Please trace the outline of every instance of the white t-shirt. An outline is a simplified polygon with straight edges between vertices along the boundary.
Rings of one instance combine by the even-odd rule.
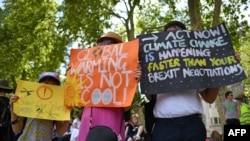
[[[72,125],[77,125],[75,126],[79,129],[80,128],[81,120],[79,118],[75,118],[72,123]]]
[[[70,141],[77,141],[78,139],[79,130],[81,122],[80,119],[76,118],[73,120],[73,121],[72,125],[76,125],[76,128],[73,128],[72,126],[71,133]]]
[[[186,116],[194,114],[202,114],[203,112],[203,110],[200,96],[198,93],[199,90],[193,89],[189,89],[191,90],[186,90],[175,92],[161,94],[157,94],[156,102],[154,108],[154,116],[157,118],[170,118]]]

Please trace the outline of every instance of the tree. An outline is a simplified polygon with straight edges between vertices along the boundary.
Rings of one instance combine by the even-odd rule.
[[[1,49],[1,69],[0,74],[14,83],[19,79],[37,81],[38,75],[40,73],[43,71],[58,71],[61,62],[63,62],[66,48],[65,47],[66,39],[61,36],[57,33],[56,13],[57,15],[56,3],[52,0],[43,1],[39,0],[40,1],[33,0],[29,1],[17,0],[18,1],[5,0],[4,7],[4,11],[1,17],[1,41],[0,45]]]

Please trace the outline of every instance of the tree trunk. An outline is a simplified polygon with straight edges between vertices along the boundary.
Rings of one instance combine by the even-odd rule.
[[[222,109],[221,107],[222,103],[225,99],[224,95],[227,90],[226,86],[222,87],[221,86],[219,93],[215,102],[221,123],[221,127],[222,129],[225,127],[223,127],[225,123],[225,120],[223,116]],[[216,0],[215,3],[213,18],[213,22],[212,25],[213,27],[218,25],[219,23],[220,25],[220,16],[221,10],[222,0]]]
[[[200,0],[188,0],[188,4],[190,17],[191,23],[191,29],[194,30],[200,30],[204,29],[203,26],[201,17],[200,6]],[[224,93],[225,93],[227,89],[225,85],[224,87],[221,87],[221,88],[216,99],[215,104],[217,108],[218,113],[219,113],[222,129],[223,129],[223,125],[225,124],[225,120],[222,114],[222,110],[221,105],[224,100],[225,100]],[[220,16],[221,10],[222,0],[216,0],[215,3],[214,8],[213,19],[212,26],[217,26],[219,23],[220,25]]]
[[[203,25],[201,17],[200,6],[200,0],[188,0],[189,13],[190,17],[191,25],[190,25],[192,30],[201,30],[203,29]]]
[[[220,16],[221,10],[222,0],[216,0],[215,3],[214,12],[213,17],[213,21],[212,26],[218,26],[216,25],[220,24]]]

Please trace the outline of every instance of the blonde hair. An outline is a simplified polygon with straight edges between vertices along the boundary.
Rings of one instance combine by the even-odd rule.
[[[134,117],[139,118],[139,115],[137,113],[133,113],[132,115],[131,113],[131,118]]]
[[[138,125],[141,125],[139,118],[139,115],[137,113],[133,113],[132,115],[131,113],[130,123]],[[135,118],[133,117],[137,118],[137,123],[134,123],[132,119],[133,118]]]

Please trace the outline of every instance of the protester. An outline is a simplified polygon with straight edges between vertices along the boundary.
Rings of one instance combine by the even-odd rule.
[[[98,133],[95,135],[92,134],[97,133],[91,130],[95,129],[99,132],[99,128],[94,128],[99,126],[104,126],[109,128],[118,136],[118,140],[121,141],[125,141],[125,133],[124,112],[128,110],[130,108],[128,107],[124,108],[120,107],[115,108],[113,107],[85,107],[83,111],[80,129],[79,134],[79,138],[78,136],[79,141],[85,141],[89,131],[91,131],[88,140],[89,141],[92,139],[95,139],[95,137],[91,138],[93,137],[91,135],[96,136],[97,138],[101,136],[102,135]],[[117,34],[113,32],[109,32],[104,35],[104,36],[99,38],[96,42],[98,46],[105,45],[120,43],[122,43],[122,37]],[[141,73],[140,69],[136,69],[134,73],[136,73],[134,75],[135,79],[139,80],[140,78]]]
[[[137,141],[142,139],[143,137],[143,133],[144,129],[142,124],[140,123],[139,119],[139,115],[135,113],[134,112],[131,116],[130,121],[126,126],[125,130],[126,140],[127,141]]]
[[[78,141],[79,130],[80,128],[81,120],[82,112],[82,108],[79,112],[78,114],[77,112],[77,117],[75,118],[74,119],[72,123],[71,130],[71,132],[70,141]]]
[[[18,136],[18,141],[48,141],[52,140],[52,134],[54,126],[55,126],[56,132],[58,135],[62,136],[65,132],[67,129],[69,122],[70,121],[57,121],[41,119],[29,118],[20,117],[18,116],[11,109],[11,114],[12,126],[14,133]],[[38,82],[53,85],[60,85],[60,83],[59,74],[58,74],[54,72],[44,72],[40,74],[40,76]],[[13,103],[18,101],[18,96],[14,94],[11,98],[10,101],[10,105],[13,106]]]
[[[240,103],[236,100],[234,99],[232,91],[228,91],[225,93],[225,97],[226,99],[222,104],[222,109],[223,115],[226,121],[226,125],[240,125],[240,120],[239,122],[240,114],[241,114],[240,111]]]
[[[240,119],[240,124],[243,125],[250,125],[250,106],[247,104],[243,102],[243,98],[241,97],[237,98],[236,99],[235,97],[236,101],[237,99],[240,105],[240,111],[241,115],[240,113],[240,117],[239,121]]]
[[[202,97],[207,103],[213,103],[217,96],[218,92],[220,88],[207,88],[205,89],[198,89],[178,90],[162,94],[157,94],[155,104],[153,109],[153,113],[155,118],[155,123],[153,127],[152,136],[152,141],[163,141],[172,140],[174,141],[181,140],[204,141],[206,138],[206,129],[203,123],[202,118],[203,110],[201,100]],[[186,30],[186,26],[182,22],[178,21],[172,21],[164,26],[164,31],[181,30]],[[147,94],[148,99],[151,99],[150,95]]]
[[[11,118],[9,104],[9,99],[6,95],[6,93],[10,93],[14,90],[10,87],[9,86],[8,81],[6,80],[1,79],[0,82],[0,133],[1,141],[11,141],[12,139],[13,134],[11,124]]]

